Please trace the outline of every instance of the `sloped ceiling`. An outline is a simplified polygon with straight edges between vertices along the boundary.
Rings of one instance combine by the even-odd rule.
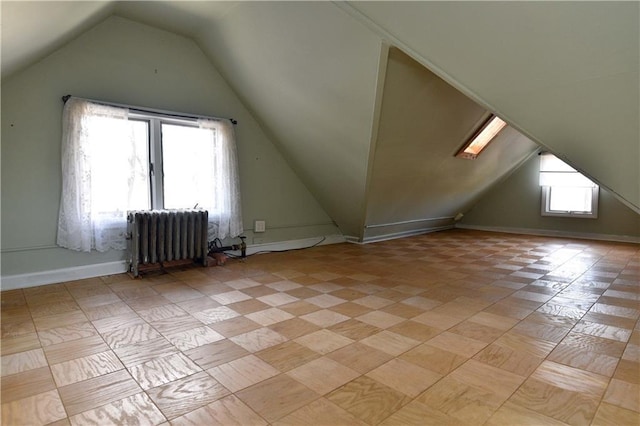
[[[282,152],[292,166],[344,233],[361,239],[365,236],[364,225],[380,221],[397,221],[434,214],[454,215],[505,171],[493,170],[471,190],[463,184],[449,188],[438,197],[413,185],[394,185],[398,200],[404,198],[402,212],[385,210],[383,195],[390,187],[378,170],[390,170],[395,163],[384,160],[401,154],[377,136],[385,131],[381,108],[385,95],[379,76],[384,75],[386,58],[385,42],[399,47],[481,105],[498,113],[517,129],[553,151],[613,191],[637,211],[640,204],[640,149],[638,145],[638,3],[607,6],[603,3],[559,3],[362,2],[348,3],[308,2],[210,2],[168,1],[162,2],[74,2],[2,3],[2,74],[3,78],[45,55],[111,13],[194,38]],[[496,142],[496,158],[515,167],[527,149],[509,158],[506,142]],[[456,172],[456,166],[439,167],[438,178]],[[408,161],[416,157],[417,151],[410,149],[402,153]],[[465,194],[457,203],[448,199],[457,192]],[[520,140],[521,136],[511,129],[506,135]],[[425,210],[427,204],[441,208]]]
[[[636,212],[640,212],[640,75],[640,36],[639,32],[640,2],[353,2],[339,5],[382,37],[386,38],[482,105],[496,112],[521,131],[609,189]]]

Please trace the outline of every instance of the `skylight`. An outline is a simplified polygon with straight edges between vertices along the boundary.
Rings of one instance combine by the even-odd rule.
[[[466,159],[476,159],[477,157],[495,137],[507,124],[503,120],[493,114],[476,133],[467,142],[463,147],[455,156]]]

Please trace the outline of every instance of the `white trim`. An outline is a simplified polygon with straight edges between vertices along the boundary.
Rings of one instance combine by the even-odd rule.
[[[103,263],[83,266],[59,269],[23,274],[4,276],[1,277],[0,289],[3,291],[16,289],[33,287],[43,285],[115,274],[124,273],[128,271],[128,261],[117,261],[115,262]],[[292,240],[252,245],[247,246],[247,255],[262,251],[290,250],[309,247],[315,244],[320,245],[336,244],[348,241],[343,235],[327,235],[322,241],[322,236],[296,240]],[[240,256],[240,251],[230,251],[230,253]]]
[[[541,229],[520,228],[506,227],[481,226],[457,224],[456,228],[477,230],[493,232],[498,232],[516,234],[532,235],[550,237],[571,238],[604,241],[631,243],[640,244],[640,237],[623,235],[600,234],[590,233],[582,233],[576,232]]]
[[[422,222],[433,221],[444,221],[448,220],[452,221],[456,218],[453,216],[447,216],[445,217],[435,217],[431,218],[415,219],[396,222],[389,223],[375,224],[365,225],[365,229],[373,228],[386,227],[402,225]]]
[[[127,271],[127,261],[117,261],[113,262],[66,268],[31,273],[5,276],[2,277],[0,287],[2,291],[16,289],[33,287],[43,285],[102,276],[106,275],[123,273]]]
[[[402,238],[420,235],[444,230],[453,229],[455,225],[447,225],[443,226],[424,228],[381,235],[378,236],[366,237],[362,240],[352,236],[345,236],[347,242],[357,244],[365,244],[378,242]]]

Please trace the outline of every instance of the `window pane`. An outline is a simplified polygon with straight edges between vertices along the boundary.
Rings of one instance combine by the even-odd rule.
[[[550,188],[550,192],[549,211],[580,212],[590,213],[592,209],[592,189],[583,187],[554,187],[556,186]]]
[[[177,208],[189,208],[200,207],[211,211],[215,209],[214,195],[214,168],[215,150],[214,135],[213,130],[169,124],[162,124],[162,144],[164,179],[164,207],[168,209]]]
[[[148,209],[150,200],[149,189],[148,156],[148,123],[143,121],[124,120],[98,116],[90,117],[89,131],[91,135],[91,162],[92,172],[91,179],[92,195],[91,200],[94,212],[103,213],[123,212],[135,209]]]

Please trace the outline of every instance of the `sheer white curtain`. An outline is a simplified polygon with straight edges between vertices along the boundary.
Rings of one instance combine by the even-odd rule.
[[[150,208],[149,155],[148,123],[143,120],[129,120],[129,109],[102,105],[76,98],[71,98],[66,101],[63,114],[62,157],[62,191],[58,225],[57,244],[62,247],[85,252],[92,250],[126,249],[126,214],[128,210],[142,210]],[[209,239],[235,237],[242,233],[239,180],[234,128],[229,120],[203,119],[198,121],[200,130],[211,134],[207,138],[214,146],[213,162],[212,173],[208,170],[201,175],[213,180],[214,185],[204,185],[213,195],[199,197],[210,201],[199,205],[209,211]],[[182,170],[195,168],[192,162],[186,161],[190,164],[181,164]],[[173,208],[191,208],[194,204],[189,204]],[[159,120],[156,116],[150,116],[149,120]]]
[[[128,109],[106,106],[70,97],[65,104],[63,114],[62,145],[62,188],[57,237],[57,245],[79,251],[119,249],[126,249],[126,213],[128,209],[148,208],[147,169],[146,146],[137,142],[140,138],[139,131],[147,131],[128,123]]]
[[[234,128],[233,124],[228,120],[199,119],[198,123],[200,128],[211,131],[215,147],[214,172],[214,206],[209,207],[209,222],[208,233],[210,241],[216,238],[236,237],[243,232],[237,155]]]

